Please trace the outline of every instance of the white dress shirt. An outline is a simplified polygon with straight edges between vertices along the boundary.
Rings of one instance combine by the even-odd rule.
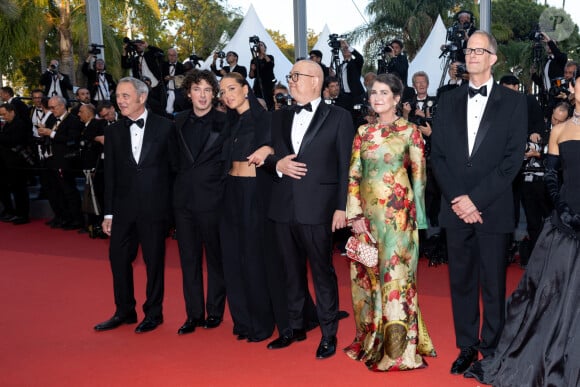
[[[139,126],[133,123],[130,127],[131,146],[133,157],[138,164],[141,153],[146,123],[148,114],[148,110],[145,110],[144,113],[139,116],[135,121],[142,118],[144,122],[143,128],[139,128]]]
[[[301,145],[305,134],[316,111],[321,101],[320,97],[310,102],[312,106],[312,111],[310,112],[304,109],[299,113],[294,113],[294,115],[291,132],[291,138],[293,147],[295,154],[298,154]]]
[[[493,77],[491,77],[487,82],[480,86],[481,87],[485,85],[487,86],[487,96],[483,97],[480,93],[472,97],[468,96],[467,109],[468,142],[469,152],[470,157],[473,150],[475,140],[488,99],[492,91],[492,87],[494,86],[494,82]],[[470,81],[469,86],[477,89],[480,87],[475,87]]]

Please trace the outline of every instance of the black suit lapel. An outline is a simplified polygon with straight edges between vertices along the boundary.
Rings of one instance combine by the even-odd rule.
[[[130,132],[130,128],[125,126],[123,120],[114,124],[119,126],[118,130],[119,130],[120,141],[122,148],[124,148],[123,154],[126,154],[130,163],[134,165],[138,165],[134,158],[132,148],[131,137]]]
[[[491,127],[492,121],[491,116],[495,110],[497,111],[500,100],[500,93],[499,86],[494,84],[493,86],[482,117],[476,136],[472,152],[471,153],[472,157],[476,153],[478,149],[486,135],[489,131]]]
[[[304,152],[308,145],[310,144],[321,128],[325,120],[329,113],[330,109],[325,103],[321,101],[315,113],[305,134],[298,153]]]
[[[183,135],[183,129],[191,113],[191,110],[187,110],[186,112],[177,115],[175,123],[177,130],[177,140],[179,144],[184,150],[185,156],[188,160],[189,164],[194,162],[194,158],[190,149]]]
[[[463,147],[465,151],[465,156],[467,160],[469,157],[469,148],[467,132],[468,132],[467,106],[468,96],[468,88],[467,84],[463,84],[458,91],[456,98],[455,104],[457,111],[457,117],[461,120],[459,125],[456,127],[459,129],[457,134],[458,138],[459,145]]]
[[[149,112],[147,121],[145,125],[145,129],[141,151],[138,164],[141,164],[143,160],[147,157],[147,155],[151,149],[152,145],[155,141],[156,135],[155,126],[154,122],[155,120],[151,113]]]
[[[293,120],[294,116],[294,112],[290,110],[284,110],[283,113],[282,126],[283,124],[282,133],[283,140],[288,150],[292,151],[293,149],[292,141],[291,136]],[[298,151],[294,150],[295,153],[298,153]]]

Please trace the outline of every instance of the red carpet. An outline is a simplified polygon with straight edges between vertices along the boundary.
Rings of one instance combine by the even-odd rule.
[[[429,386],[476,386],[475,381],[448,374],[450,366],[459,351],[455,348],[449,295],[447,266],[431,268],[422,259],[419,269],[419,298],[422,312],[438,353],[438,358],[428,358],[429,367],[421,370],[387,373],[372,373],[364,365],[349,359],[340,350],[332,359],[316,360],[314,354],[320,338],[319,330],[311,331],[307,340],[278,351],[266,350],[266,342],[252,344],[235,340],[229,315],[218,329],[210,330],[199,329],[193,334],[181,337],[175,333],[185,318],[176,241],[168,240],[168,248],[164,312],[165,322],[155,331],[140,335],[133,333],[135,325],[127,325],[113,331],[97,333],[92,330],[93,325],[111,316],[114,310],[110,270],[107,257],[108,241],[90,239],[73,231],[52,230],[38,220],[28,225],[18,226],[0,223],[0,300],[3,311],[0,321],[0,386],[345,386],[360,385]],[[341,308],[352,313],[347,265],[346,259],[336,255],[335,263],[339,279]],[[346,346],[354,336],[354,321],[351,317],[339,323],[339,348]],[[138,305],[144,301],[144,265],[139,259],[136,264],[136,294]],[[508,270],[508,291],[512,291],[523,271],[513,265]]]

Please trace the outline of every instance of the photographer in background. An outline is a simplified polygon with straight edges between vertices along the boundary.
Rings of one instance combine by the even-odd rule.
[[[71,82],[69,76],[58,71],[59,67],[59,61],[55,59],[50,61],[49,67],[41,76],[40,83],[44,88],[44,94],[49,97],[60,96],[69,101],[69,96],[68,91],[72,91],[73,87]]]
[[[266,53],[267,47],[265,43],[259,40],[258,36],[252,36],[249,41],[255,45],[252,48],[252,55],[253,59],[251,60],[249,76],[251,79],[255,79],[253,86],[254,95],[258,98],[262,98],[266,103],[268,107],[268,110],[273,110],[274,106],[273,97],[273,88],[276,83],[276,78],[274,74],[274,57]]]
[[[0,199],[4,207],[4,212],[0,220],[18,225],[29,223],[29,195],[27,187],[27,175],[24,170],[34,165],[34,155],[30,147],[30,142],[32,134],[26,121],[17,116],[15,107],[9,103],[5,103],[0,106],[0,119],[4,120],[4,125],[0,129],[0,177]]]
[[[544,220],[549,214],[551,210],[551,203],[544,184],[544,167],[543,158],[550,134],[551,125],[547,127],[544,122],[542,109],[535,97],[531,95],[526,95],[528,122],[528,138],[522,166],[520,173],[513,182],[515,218],[516,227],[519,222],[520,200],[526,217],[527,231],[529,239],[519,242],[520,266],[526,267],[530,253],[533,249],[542,227]],[[505,75],[499,81],[500,85],[518,92],[520,91],[520,80],[513,75]],[[566,121],[568,105],[566,104],[554,111],[551,118],[554,125]],[[511,248],[510,254],[515,253],[515,249]]]
[[[448,72],[450,78],[447,84],[442,86],[438,88],[436,95],[438,99],[442,93],[456,88],[462,85],[469,77],[465,64],[457,61],[455,61],[450,64]]]
[[[465,63],[465,55],[463,51],[466,48],[468,39],[476,31],[474,15],[468,11],[461,10],[454,17],[455,21],[452,26],[447,29],[447,34],[446,36],[447,44],[440,47],[443,52],[442,55],[449,54],[451,57],[451,61]]]
[[[338,77],[341,81],[341,94],[344,95],[345,101],[345,105],[349,106],[348,111],[353,112],[354,105],[365,104],[366,92],[361,82],[361,78],[362,68],[364,64],[364,58],[357,50],[350,46],[346,40],[340,40],[340,46],[344,61],[341,63],[337,72]]]
[[[82,66],[81,71],[87,78],[87,88],[90,94],[92,104],[104,101],[109,101],[115,92],[116,84],[111,74],[107,73],[106,70],[105,62],[102,58],[97,58],[95,52],[100,53],[100,49],[95,47],[89,53]]]
[[[163,79],[161,67],[162,59],[164,55],[163,51],[157,47],[151,46],[145,41],[138,39],[133,41],[127,38],[123,38],[123,49],[121,59],[121,66],[125,69],[131,69],[132,76],[140,80],[148,79],[150,83],[150,97],[160,101],[164,106],[166,99],[164,88]]]
[[[101,224],[103,220],[102,208],[104,201],[104,182],[103,167],[104,131],[108,122],[104,120],[96,119],[96,114],[97,110],[93,104],[81,105],[79,112],[80,121],[85,125],[80,137],[80,165],[86,180],[82,208],[87,217],[86,228],[82,230],[88,232],[90,238],[97,238],[106,239],[107,235],[102,230]]]
[[[168,60],[162,63],[162,73],[165,84],[165,89],[167,94],[165,112],[171,116],[176,111],[180,111],[180,108],[176,109],[176,108],[184,103],[176,103],[180,93],[176,93],[181,86],[181,81],[185,72],[183,64],[178,61],[178,54],[176,48],[171,48],[167,50],[167,56]]]
[[[232,72],[236,72],[240,74],[245,78],[247,78],[247,71],[246,67],[238,65],[238,54],[233,51],[229,51],[226,53],[222,52],[224,51],[214,52],[212,64],[211,63],[210,67],[212,71],[216,76],[221,77],[228,73]],[[220,70],[216,66],[216,62],[219,57],[220,61]],[[227,66],[223,66],[224,58],[227,63]]]
[[[290,94],[288,89],[285,85],[281,83],[277,83],[274,88],[273,92],[274,110],[284,109],[293,104],[293,100]]]
[[[405,87],[407,86],[408,70],[409,64],[406,55],[402,53],[403,46],[403,42],[398,39],[393,39],[387,47],[385,47],[384,53],[390,57],[390,59],[387,64],[387,72],[395,75],[399,77]]]
[[[563,52],[558,48],[557,43],[553,40],[544,32],[536,31],[533,36],[535,40],[542,40],[547,57],[538,64],[543,67],[539,69],[532,65],[530,70],[532,79],[539,88],[545,102],[544,111],[545,116],[549,118],[552,110],[557,103],[557,97],[561,91],[556,83],[561,83],[557,80],[564,78],[564,70],[567,60],[567,54]]]

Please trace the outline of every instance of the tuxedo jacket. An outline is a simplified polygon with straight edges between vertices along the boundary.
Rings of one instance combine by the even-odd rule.
[[[234,68],[234,72],[236,72],[240,74],[245,78],[247,78],[247,71],[246,67],[238,65]],[[221,77],[222,75],[213,62],[210,66],[210,67],[213,73],[217,76]],[[227,73],[233,72],[232,71],[230,67],[231,66],[223,66],[222,69]]]
[[[169,220],[171,215],[171,200],[170,193],[173,180],[175,145],[175,131],[173,122],[149,112],[147,118],[140,157],[138,162],[134,159],[131,148],[130,130],[125,124],[123,119],[105,128],[105,156],[104,163],[105,185],[104,214],[113,216],[114,220],[124,222],[138,221],[149,222],[165,222]]]
[[[49,147],[53,156],[46,159],[46,167],[54,169],[72,169],[75,165],[76,160],[66,157],[71,153],[79,150],[79,143],[80,137],[84,124],[79,120],[78,116],[68,113],[62,122],[57,126],[55,135],[52,139],[46,135],[45,140]],[[48,128],[55,128],[57,117],[52,116],[47,119],[45,126]]]
[[[340,66],[339,71],[342,71],[342,67],[346,66],[348,85],[349,85],[351,94],[356,97],[364,96],[365,90],[361,82],[361,77],[362,69],[364,62],[364,58],[357,50],[353,50],[351,60],[347,62],[343,62]],[[345,90],[341,84],[342,91]],[[356,104],[361,101],[355,101]]]
[[[153,46],[149,46],[147,50],[143,54],[143,58],[146,63],[148,68],[155,76],[159,82],[163,81],[161,66],[161,62],[163,55],[163,51],[158,48]],[[132,69],[132,76],[141,80],[142,76],[139,66],[139,56],[132,56],[126,55],[121,57],[121,62],[122,68],[128,69]]]
[[[295,151],[292,146],[291,135],[294,112],[286,109],[277,110],[272,113],[272,145],[275,153],[267,158],[265,167],[275,174],[268,216],[273,220],[282,223],[293,221],[302,224],[330,224],[335,210],[346,210],[346,205],[349,167],[354,131],[350,113],[339,107],[326,104],[321,101],[303,138],[300,149]],[[300,180],[283,175],[280,179],[275,171],[277,161],[290,154],[297,154],[296,161],[305,163],[308,170]]]
[[[91,68],[87,62],[85,61],[82,66],[82,70],[83,74],[87,77],[87,87],[90,93],[91,98],[94,102],[96,96],[99,92],[99,75],[95,69]],[[115,83],[111,74],[105,72],[104,75],[108,86],[110,97],[109,99],[113,99],[116,87],[116,83]]]
[[[95,141],[95,137],[104,135],[104,130],[107,125],[107,121],[105,120],[92,118],[88,125],[85,125],[81,134],[81,169],[88,169],[97,168],[102,169],[102,162],[101,157],[103,150],[103,146],[100,142]]]
[[[474,204],[482,214],[483,224],[476,223],[474,227],[487,232],[506,233],[514,230],[514,216],[512,182],[520,169],[524,154],[527,135],[527,107],[525,96],[502,86],[494,84],[490,93],[475,140],[473,151],[470,156],[468,151],[467,117],[468,85],[464,84],[460,87],[441,94],[434,122],[431,140],[431,161],[433,170],[442,192],[440,223],[442,227],[453,228],[465,227],[465,223],[452,210],[450,201],[461,195],[469,195]]]
[[[169,61],[164,61],[161,66],[162,76],[163,80],[165,77],[170,75],[170,70]],[[185,74],[185,70],[182,62],[176,62],[175,67],[175,71],[174,76],[179,75]],[[168,85],[168,81],[164,81],[166,88]]]
[[[550,41],[547,43],[554,57],[551,61],[548,67],[548,76],[551,81],[556,78],[560,78],[564,76],[564,69],[568,59],[566,53],[561,51],[558,47],[553,41]],[[532,74],[532,78],[535,83],[543,90],[546,92],[549,90],[545,90],[544,79],[538,75],[543,72],[547,62],[549,58],[547,58],[541,62],[542,70]]]
[[[65,74],[59,73],[63,78],[59,80],[61,92],[62,92],[63,96],[66,100],[69,100],[69,96],[68,91],[72,91],[73,87],[71,82],[69,76]],[[40,83],[44,88],[44,95],[50,98],[52,96],[49,93],[53,78],[53,74],[51,72],[47,71],[42,74],[40,79]]]
[[[0,168],[4,166],[9,168],[13,167],[15,168],[25,166],[22,159],[18,153],[13,151],[12,149],[18,147],[27,147],[30,142],[31,133],[29,124],[16,115],[14,119],[11,123],[6,122],[2,128],[0,128]]]
[[[210,211],[219,208],[223,198],[223,185],[224,181],[222,151],[224,142],[227,137],[225,126],[226,114],[213,109],[202,118],[206,120],[197,135],[201,139],[198,149],[193,149],[187,142],[183,132],[192,113],[192,109],[177,113],[175,120],[178,168],[173,191],[173,204],[175,209],[188,208],[194,211]]]

